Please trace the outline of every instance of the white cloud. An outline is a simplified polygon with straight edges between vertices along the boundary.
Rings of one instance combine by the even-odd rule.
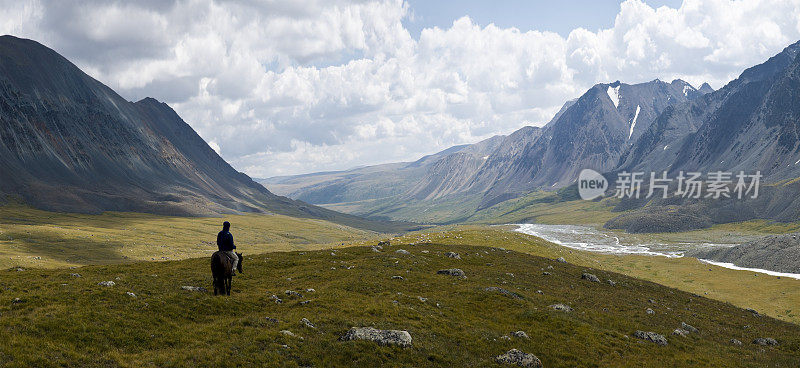
[[[764,60],[800,37],[800,0],[685,0],[680,9],[652,8],[637,0],[624,1],[612,28],[595,32],[576,28],[566,38],[554,33],[478,26],[468,17],[455,20],[448,29],[426,28],[415,41],[401,23],[412,11],[403,1],[279,0],[265,2],[196,0],[127,2],[81,1],[1,1],[0,32],[37,39],[75,62],[87,72],[132,100],[150,96],[166,101],[218,151],[236,167],[256,177],[346,168],[366,164],[412,159],[450,146],[510,132],[526,124],[544,124],[567,99],[576,97],[595,83],[622,80],[631,83],[656,79],[682,78],[696,85],[706,81],[718,88],[748,67]]]

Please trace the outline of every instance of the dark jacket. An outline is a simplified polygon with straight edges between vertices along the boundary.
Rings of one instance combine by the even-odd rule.
[[[217,240],[218,249],[221,251],[232,251],[237,248],[235,247],[232,234],[228,230],[223,230],[218,233]]]

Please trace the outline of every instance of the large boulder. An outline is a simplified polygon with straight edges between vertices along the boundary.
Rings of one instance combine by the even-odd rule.
[[[499,363],[504,364],[516,365],[522,367],[528,367],[541,368],[542,364],[538,357],[534,355],[529,353],[525,353],[516,349],[512,349],[504,354],[498,356],[494,359]]]
[[[401,330],[381,330],[370,327],[353,327],[339,339],[343,341],[364,340],[375,342],[381,345],[393,345],[403,347],[408,347],[412,345],[412,337],[407,331]]]
[[[668,343],[667,339],[662,335],[652,332],[648,332],[636,330],[633,335],[638,338],[644,340],[652,342],[660,346],[666,346]]]
[[[436,274],[440,274],[452,276],[463,278],[467,278],[463,270],[456,268],[453,269],[448,269],[438,270]]]

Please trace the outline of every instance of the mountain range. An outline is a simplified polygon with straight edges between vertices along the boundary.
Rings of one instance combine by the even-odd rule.
[[[265,179],[260,182],[282,194],[365,216],[406,218],[412,213],[401,209],[410,206],[416,211],[435,211],[441,207],[460,202],[466,215],[538,190],[555,190],[573,186],[581,169],[589,168],[604,173],[610,180],[620,171],[667,172],[674,177],[680,172],[744,171],[763,174],[761,196],[755,199],[735,201],[675,198],[646,200],[622,199],[615,211],[628,211],[606,225],[633,231],[666,231],[703,227],[711,224],[760,218],[788,221],[800,215],[800,180],[800,135],[800,59],[796,58],[800,45],[799,41],[763,63],[747,69],[736,79],[715,92],[707,83],[696,88],[681,80],[627,84],[619,82],[597,84],[575,100],[570,101],[543,127],[525,127],[507,136],[494,137],[475,146],[457,146],[428,157],[424,164],[402,163],[375,166],[344,172]],[[354,190],[346,197],[336,195],[365,184],[365,171],[372,179],[393,177],[394,183],[379,181],[386,189],[364,197],[365,191]],[[391,173],[414,172],[406,176]],[[678,205],[683,211],[673,211]]]
[[[669,106],[685,103],[701,97],[712,90],[706,83],[698,89],[681,80],[666,82],[655,80],[645,83],[631,85],[618,82],[595,85],[579,98],[567,102],[548,124],[542,127],[526,126],[506,136],[496,136],[472,145],[456,146],[413,162],[371,166],[348,171],[262,179],[262,183],[283,195],[368,216],[385,216],[391,218],[396,206],[409,203],[434,204],[439,201],[470,199],[476,211],[539,189],[558,189],[573,183],[584,167],[606,172],[615,168],[620,159],[649,128],[662,111]]]
[[[235,170],[223,159],[185,122],[167,105],[151,98],[130,102],[88,75],[56,52],[34,41],[3,35],[0,39],[0,141],[0,196],[5,200],[19,201],[46,210],[94,213],[105,211],[131,211],[173,215],[212,215],[228,213],[262,212],[328,220],[354,226],[379,230],[393,229],[392,225],[367,220],[275,195],[246,175]]]

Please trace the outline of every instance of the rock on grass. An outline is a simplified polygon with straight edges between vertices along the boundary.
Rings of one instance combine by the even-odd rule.
[[[694,333],[699,333],[699,330],[696,328],[684,322],[681,322],[681,328],[689,332]]]
[[[643,340],[649,341],[654,343],[660,346],[666,346],[668,343],[667,339],[662,335],[652,332],[647,332],[639,330],[634,332],[633,336]]]
[[[555,310],[565,312],[572,312],[574,309],[567,305],[559,303],[559,304],[550,305],[549,307]]]
[[[199,292],[203,292],[207,291],[207,289],[203,287],[191,286],[181,286],[181,289],[188,291]]]
[[[460,255],[458,253],[454,252],[446,252],[445,255],[446,257],[456,259],[461,259]]]
[[[761,337],[763,338],[758,338],[754,339],[752,343],[757,345],[766,346],[774,346],[778,345],[778,343],[775,339],[771,338],[765,338]]]
[[[353,327],[339,339],[342,341],[365,340],[375,342],[381,345],[393,345],[403,347],[408,347],[412,345],[412,337],[407,331],[401,330],[381,330],[370,327]]]
[[[517,338],[528,339],[530,339],[526,332],[519,330],[521,331],[516,331],[511,333],[511,335]]]
[[[99,286],[110,287],[116,286],[114,281],[102,281],[98,283]]]
[[[312,329],[316,329],[316,327],[306,318],[302,318],[301,321],[301,325]]]
[[[589,273],[584,273],[581,275],[581,279],[587,280],[592,282],[596,282],[599,283],[600,281],[600,280],[596,275]]]
[[[400,250],[396,250],[395,253],[405,255],[410,255],[410,251],[409,253],[408,251],[403,249],[398,249]]]
[[[504,364],[516,365],[522,367],[530,367],[541,368],[542,364],[538,357],[532,354],[522,352],[516,349],[512,349],[504,354],[498,356],[494,359],[499,363]]]
[[[488,287],[483,290],[485,291],[494,292],[498,292],[514,299],[523,299],[525,298],[516,293],[502,288],[496,287]]]
[[[454,269],[448,269],[438,270],[436,274],[440,274],[452,276],[463,278],[467,278],[463,270],[456,268],[452,268]]]

